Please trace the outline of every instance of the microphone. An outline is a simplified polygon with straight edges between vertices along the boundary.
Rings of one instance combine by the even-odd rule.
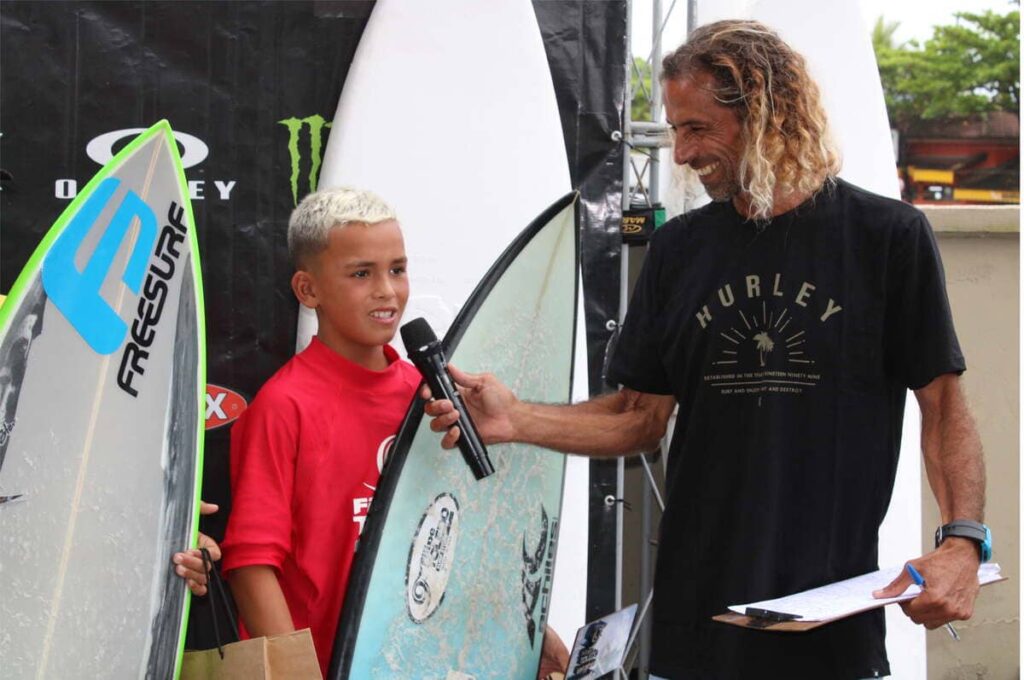
[[[494,468],[467,409],[458,392],[447,369],[447,361],[440,342],[425,319],[417,318],[401,326],[401,335],[409,358],[423,376],[435,397],[450,400],[461,416],[457,422],[461,432],[457,444],[465,460],[478,481],[494,473]]]

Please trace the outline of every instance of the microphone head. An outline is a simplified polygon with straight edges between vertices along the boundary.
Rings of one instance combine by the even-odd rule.
[[[431,343],[436,343],[437,339],[436,335],[428,323],[424,318],[420,317],[408,322],[401,327],[400,331],[403,343],[406,349],[407,354],[411,356]]]

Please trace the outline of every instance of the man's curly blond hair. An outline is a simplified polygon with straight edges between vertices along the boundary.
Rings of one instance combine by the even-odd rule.
[[[706,25],[694,31],[686,43],[664,58],[660,77],[664,82],[702,71],[710,74],[715,85],[714,96],[724,106],[734,109],[740,119],[745,149],[741,156],[738,178],[741,190],[750,196],[752,218],[765,221],[772,216],[774,197],[795,193],[812,196],[835,179],[841,165],[840,156],[830,134],[818,87],[809,75],[805,60],[768,27],[756,21],[726,20]]]

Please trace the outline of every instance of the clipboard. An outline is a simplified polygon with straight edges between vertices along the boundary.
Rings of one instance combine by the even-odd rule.
[[[730,606],[731,611],[711,617],[714,621],[751,629],[791,633],[806,632],[839,620],[894,603],[910,600],[921,593],[921,588],[912,585],[901,595],[895,598],[873,599],[870,593],[888,584],[902,571],[904,567],[892,567],[780,598],[743,605]],[[979,566],[979,584],[984,586],[1008,580],[1002,575],[998,564],[986,563]]]
[[[744,615],[732,612],[712,616],[712,620],[746,628],[762,630],[769,629],[774,632],[787,632],[792,633],[805,632],[822,626],[835,620],[823,621],[806,621],[788,620],[780,621]]]

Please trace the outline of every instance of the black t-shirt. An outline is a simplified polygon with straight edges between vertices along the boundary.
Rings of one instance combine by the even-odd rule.
[[[758,227],[738,214],[731,203],[714,203],[672,220],[655,233],[610,367],[609,380],[641,392],[675,395],[680,407],[668,460],[666,509],[662,520],[655,580],[651,672],[671,678],[860,678],[889,673],[881,609],[800,634],[753,631],[710,621],[730,605],[782,596],[877,569],[877,534],[893,490],[907,388],[920,388],[941,374],[965,370],[952,323],[938,250],[926,218],[915,208],[838,181],[798,208]]]

